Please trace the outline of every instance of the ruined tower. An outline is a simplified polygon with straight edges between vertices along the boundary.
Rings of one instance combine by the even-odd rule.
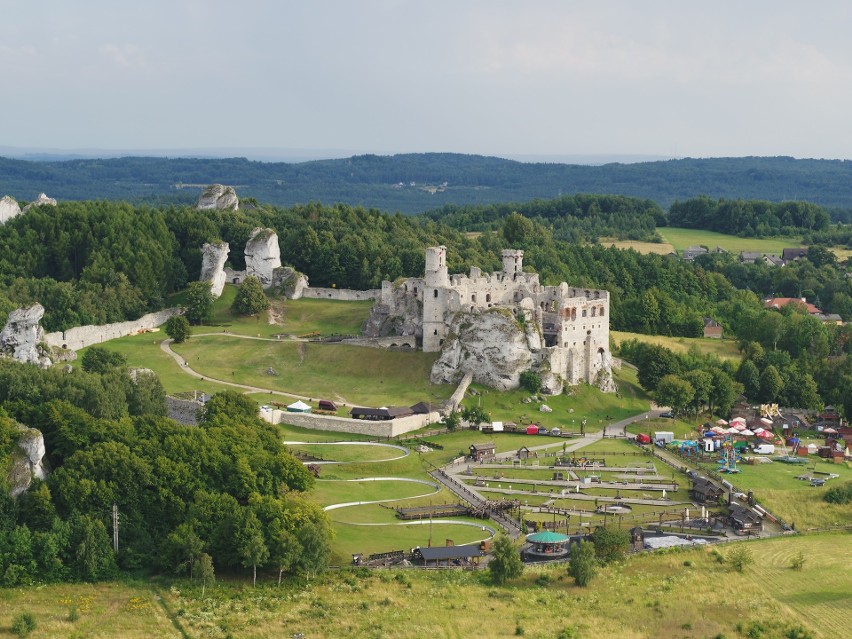
[[[502,251],[502,255],[503,273],[515,280],[523,271],[523,260],[524,250],[508,249]]]
[[[446,246],[426,248],[423,302],[423,352],[439,352],[446,336],[447,326],[444,315],[447,303],[447,291],[450,284],[446,262]]]

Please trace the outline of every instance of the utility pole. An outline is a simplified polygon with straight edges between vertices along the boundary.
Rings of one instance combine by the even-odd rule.
[[[119,530],[119,516],[117,504],[113,502],[112,511],[113,535],[113,543],[114,551],[117,555],[119,546],[119,536],[118,538]]]

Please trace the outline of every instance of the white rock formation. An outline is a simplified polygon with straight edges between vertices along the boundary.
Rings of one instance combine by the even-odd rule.
[[[5,326],[0,334],[0,355],[5,355],[22,362],[35,364],[43,368],[51,366],[52,362],[48,355],[48,348],[44,341],[44,332],[38,323],[44,314],[44,309],[39,303],[32,306],[14,310],[10,313]]]
[[[20,426],[22,432],[15,451],[11,454],[11,465],[8,478],[10,486],[10,493],[13,498],[17,497],[28,489],[34,479],[47,479],[48,469],[44,458],[46,453],[43,435],[39,430]]]
[[[10,196],[6,195],[0,201],[0,225],[11,219],[21,214],[22,212],[18,202]]]
[[[498,310],[479,313],[461,313],[456,315],[450,327],[440,356],[433,366],[431,373],[431,383],[457,383],[465,373],[471,373],[474,381],[499,390],[517,389],[521,373],[534,367],[534,356],[525,330],[510,313]]]
[[[196,205],[196,209],[201,210],[219,209],[220,210],[239,210],[239,200],[233,187],[219,184],[213,184],[205,188]]]
[[[307,276],[297,271],[291,267],[285,266],[277,270],[274,274],[274,286],[280,286],[286,298],[296,300],[301,298],[305,289],[309,288],[309,284]]]
[[[251,234],[245,248],[246,275],[258,277],[265,289],[273,284],[274,274],[275,269],[281,267],[280,252],[277,235],[271,228],[255,228]]]
[[[40,193],[37,199],[24,207],[22,211],[24,214],[28,211],[33,207],[38,206],[42,206],[46,205],[55,206],[57,205],[57,199],[48,197],[45,193]]]
[[[202,266],[199,281],[206,281],[211,283],[211,293],[216,298],[220,297],[226,280],[226,275],[223,267],[229,255],[229,245],[225,242],[220,241],[215,243],[205,243],[202,248]]]

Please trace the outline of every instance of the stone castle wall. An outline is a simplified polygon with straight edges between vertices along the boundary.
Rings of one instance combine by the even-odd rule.
[[[414,415],[407,417],[384,421],[374,421],[304,413],[291,413],[279,410],[261,412],[260,417],[273,424],[284,423],[295,426],[318,430],[360,434],[382,438],[390,438],[413,431],[440,420],[441,416],[436,412],[426,415]]]
[[[301,298],[323,299],[327,299],[343,301],[356,301],[377,300],[381,298],[382,291],[379,289],[371,289],[362,291],[349,289],[345,289],[314,287],[305,287],[301,293]]]
[[[137,320],[101,325],[89,325],[72,328],[62,332],[55,332],[46,334],[44,340],[48,345],[76,351],[89,346],[159,327],[172,317],[181,313],[180,308],[171,308],[144,315]]]

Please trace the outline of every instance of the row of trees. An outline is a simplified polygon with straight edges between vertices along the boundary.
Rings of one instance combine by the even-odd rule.
[[[704,196],[682,201],[676,201],[669,208],[668,221],[671,226],[709,230],[750,237],[783,234],[792,235],[806,231],[819,231],[829,226],[830,220],[828,213],[821,207],[811,203],[798,201],[773,202],[758,200],[731,200],[721,199],[715,200]]]

